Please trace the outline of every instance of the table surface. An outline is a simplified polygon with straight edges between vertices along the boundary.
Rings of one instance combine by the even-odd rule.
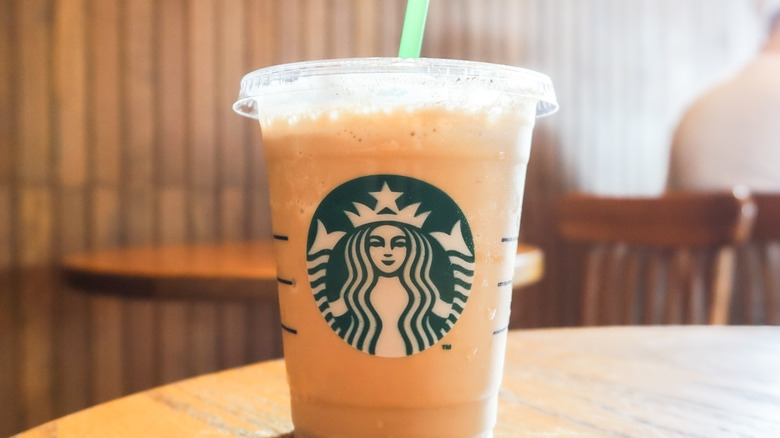
[[[531,436],[714,437],[723,436],[780,437],[780,327],[688,326],[663,326],[527,330],[509,332],[506,369],[500,395],[499,420],[495,432],[495,438]],[[291,437],[292,428],[283,361],[275,360],[194,378],[112,401],[54,421],[19,435],[23,437],[190,437],[194,436],[237,437]]]
[[[207,245],[150,246],[93,252],[69,256],[64,260],[63,269],[67,283],[72,287],[90,292],[113,294],[127,297],[154,298],[252,299],[274,297],[277,290],[277,280],[271,241],[258,241]],[[521,287],[539,281],[543,274],[543,253],[538,247],[520,244],[516,255],[513,287]]]

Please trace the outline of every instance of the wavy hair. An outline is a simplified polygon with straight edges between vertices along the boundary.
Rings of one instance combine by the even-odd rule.
[[[431,272],[434,251],[430,239],[414,227],[399,223],[394,223],[404,234],[407,240],[407,255],[397,273],[401,284],[407,292],[409,300],[397,324],[405,345],[407,356],[421,351],[436,343],[440,335],[431,323],[433,308],[437,301],[442,299],[441,294],[435,283],[431,278]],[[350,319],[349,324],[342,336],[346,341],[359,350],[374,354],[382,325],[379,315],[371,304],[370,296],[374,290],[379,275],[369,255],[368,235],[380,224],[373,224],[356,230],[349,237],[344,248],[344,259],[346,263],[347,277],[338,295],[344,300]]]

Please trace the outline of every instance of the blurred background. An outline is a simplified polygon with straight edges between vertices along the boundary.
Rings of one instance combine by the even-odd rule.
[[[66,287],[59,274],[59,261],[71,253],[138,245],[251,240],[270,237],[266,178],[258,127],[230,110],[243,73],[277,63],[322,58],[396,55],[406,1],[393,0],[0,0],[0,435],[8,435],[93,404],[184,377],[282,355],[275,303],[149,301],[90,295]],[[522,66],[546,73],[553,79],[561,110],[538,122],[528,176],[520,240],[539,246],[546,252],[545,279],[514,295],[512,328],[579,325],[578,292],[566,289],[558,260],[561,250],[551,225],[552,206],[560,194],[573,189],[602,194],[658,194],[664,190],[670,141],[675,125],[688,104],[701,92],[735,71],[755,54],[762,41],[761,1],[738,0],[431,0],[422,56],[478,60]]]

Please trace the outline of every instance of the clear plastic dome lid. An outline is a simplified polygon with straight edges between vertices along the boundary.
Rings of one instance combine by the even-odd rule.
[[[241,82],[239,97],[233,107],[237,113],[252,118],[263,119],[332,108],[355,107],[378,110],[393,106],[443,105],[511,110],[519,105],[536,104],[536,117],[549,115],[557,110],[558,106],[551,80],[546,75],[518,67],[471,61],[423,58],[354,58],[302,62],[279,65],[261,69],[245,75]]]

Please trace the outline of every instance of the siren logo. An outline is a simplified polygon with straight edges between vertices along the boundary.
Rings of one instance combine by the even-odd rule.
[[[408,177],[393,175],[376,175],[358,178],[339,186],[326,196],[316,210],[309,229],[307,250],[308,274],[315,300],[324,318],[337,335],[358,350],[381,357],[402,357],[420,352],[436,344],[456,323],[468,299],[474,273],[474,251],[473,240],[467,221],[461,210],[447,194],[428,183]]]

